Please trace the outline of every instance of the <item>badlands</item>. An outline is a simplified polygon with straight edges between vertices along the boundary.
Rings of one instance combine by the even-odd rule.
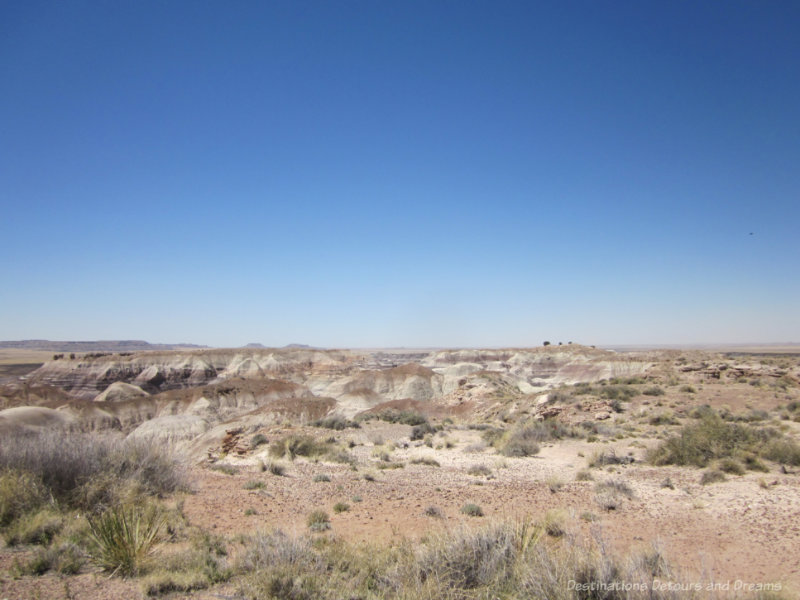
[[[800,587],[800,354],[657,350],[617,352],[568,343],[527,349],[383,350],[366,351],[257,348],[58,354],[38,365],[40,354],[14,362],[13,351],[4,351],[0,395],[0,598],[568,598],[797,598]]]

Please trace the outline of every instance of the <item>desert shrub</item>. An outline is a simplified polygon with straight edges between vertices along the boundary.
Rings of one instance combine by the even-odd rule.
[[[311,423],[312,426],[340,431],[349,428],[360,428],[360,424],[358,422],[350,420],[340,415],[333,415],[315,421]]]
[[[161,538],[161,531],[164,524],[164,519],[160,511],[154,507],[136,507],[114,506],[98,516],[89,517],[91,552],[92,559],[102,568],[112,574],[129,575],[137,575]]]
[[[638,395],[638,391],[634,388],[627,385],[608,385],[600,388],[598,393],[601,398],[612,400],[628,401]]]
[[[717,414],[703,416],[698,422],[683,427],[679,435],[671,437],[649,453],[648,458],[653,464],[660,465],[672,464],[705,467],[710,461],[723,458],[734,457],[753,450],[757,452],[764,444],[777,435],[774,431],[723,421]]]
[[[630,487],[622,481],[618,480],[608,480],[595,485],[595,502],[602,508],[607,511],[616,510],[625,498],[632,498],[634,495]]]
[[[318,474],[313,477],[312,481],[316,483],[325,482],[330,482],[331,480],[330,476],[326,474]]]
[[[413,426],[410,435],[410,440],[412,441],[421,440],[425,438],[426,434],[431,434],[435,432],[435,429],[427,422],[422,424]]]
[[[800,466],[800,446],[795,441],[788,438],[770,440],[763,449],[762,456],[767,459],[783,464],[794,466]]]
[[[404,424],[414,426],[422,425],[428,423],[428,419],[424,415],[412,410],[405,410],[399,411],[390,409],[374,414],[366,415],[367,418],[374,417],[387,422]]]
[[[712,417],[717,415],[713,408],[706,404],[694,408],[689,414],[691,418],[702,419],[706,417]]]
[[[93,510],[114,504],[123,493],[132,489],[158,496],[187,488],[186,466],[170,447],[147,440],[126,439],[110,435],[55,432],[23,433],[12,436],[0,448],[0,472],[11,469],[29,474],[35,482],[40,482],[47,495],[64,505]]]
[[[564,485],[564,483],[561,479],[556,476],[552,476],[547,479],[547,482],[546,482],[551,493],[556,493],[562,489]]]
[[[576,474],[575,479],[577,481],[593,481],[594,478],[589,470],[585,469],[582,469]]]
[[[503,444],[500,449],[501,454],[510,457],[526,457],[536,455],[540,450],[540,445],[533,440],[526,439],[521,436],[514,436]]]
[[[323,510],[316,510],[309,514],[307,521],[307,526],[312,531],[323,531],[331,528],[330,518]]]
[[[535,455],[540,451],[539,443],[555,439],[560,439],[572,434],[562,424],[552,419],[534,422],[519,426],[501,435],[496,435],[495,431],[484,433],[484,438],[495,446],[501,454],[511,457],[523,457]]]
[[[278,462],[274,461],[270,461],[266,464],[262,463],[263,470],[267,471],[273,475],[278,476],[283,476],[285,473],[285,466]]]
[[[557,390],[549,393],[547,400],[548,404],[565,403],[571,403],[574,399],[573,395],[568,392],[564,390]]]
[[[605,543],[585,543],[573,536],[564,535],[563,518],[549,513],[541,523],[534,523],[529,520],[499,523],[480,528],[464,528],[431,536],[417,546],[406,543],[395,544],[390,547],[355,547],[333,539],[290,538],[279,532],[263,534],[245,540],[237,568],[242,574],[237,583],[239,595],[246,599],[275,598],[297,600],[338,600],[342,598],[381,598],[401,600],[416,598],[440,598],[444,600],[477,600],[481,598],[530,598],[554,600],[688,600],[696,596],[689,592],[652,590],[650,585],[655,577],[678,582],[657,547],[621,560],[609,552]],[[604,591],[597,593],[574,590],[575,584],[592,584]],[[644,584],[641,593],[625,590],[628,583]],[[584,512],[584,520],[596,520],[596,515]],[[545,538],[549,535],[561,537],[557,544]]]
[[[618,479],[610,479],[596,484],[595,489],[596,492],[609,491],[613,491],[628,498],[634,498],[634,493],[630,486],[622,480]]]
[[[23,515],[36,509],[48,502],[48,494],[42,483],[31,473],[14,469],[6,469],[0,475],[0,527],[4,527]]]
[[[743,458],[744,465],[747,470],[762,472],[769,472],[769,468],[756,456],[752,454],[746,454]]]
[[[443,514],[439,508],[435,506],[431,505],[426,508],[424,512],[425,516],[436,518],[443,518]]]
[[[277,458],[286,457],[293,461],[297,456],[308,457],[319,456],[328,451],[329,447],[326,443],[317,441],[313,438],[309,436],[295,435],[291,435],[275,441],[270,444],[269,452],[270,456]]]
[[[699,482],[703,485],[708,485],[714,483],[725,481],[727,479],[725,475],[721,470],[715,469],[711,469],[704,471]]]
[[[312,549],[311,541],[302,537],[290,537],[279,530],[268,533],[260,533],[245,539],[243,542],[245,550],[238,560],[236,566],[237,571],[245,573],[255,571],[266,570],[273,566],[300,565],[309,570],[314,570],[319,563]]]
[[[331,462],[342,464],[355,465],[357,462],[356,458],[351,454],[345,450],[338,448],[329,450],[323,458]]]
[[[421,582],[435,581],[443,590],[473,590],[495,584],[501,585],[511,579],[518,552],[512,528],[497,525],[474,531],[461,530],[452,535],[436,538],[424,549],[414,566],[416,579]],[[483,515],[476,505],[465,505],[476,507],[475,516]]]
[[[239,469],[235,466],[222,463],[212,464],[209,468],[212,470],[219,472],[232,476],[238,473]]]
[[[350,509],[350,505],[346,503],[342,502],[337,502],[337,503],[333,505],[333,509],[334,513],[339,513],[348,511]]]
[[[36,512],[28,513],[14,521],[6,530],[5,537],[7,545],[12,546],[27,544],[48,545],[61,530],[64,523],[63,516],[49,508],[45,508]]]
[[[418,464],[435,467],[441,467],[440,463],[432,457],[419,457],[411,460],[410,463],[413,464]]]
[[[677,424],[677,421],[673,415],[668,413],[663,413],[652,416],[648,421],[649,425],[657,426],[670,425]]]
[[[732,458],[725,458],[720,460],[717,466],[719,470],[725,473],[736,475],[743,475],[745,471],[744,467],[736,460]]]
[[[243,488],[247,490],[251,490],[262,489],[265,487],[265,482],[258,480],[250,480],[244,484]]]
[[[29,575],[42,575],[51,570],[63,575],[73,575],[79,573],[86,562],[86,555],[77,545],[68,542],[49,547],[37,549],[29,560],[21,566],[21,573]]]
[[[250,448],[256,448],[262,445],[268,444],[269,442],[268,438],[264,434],[258,433],[251,437],[250,444]]]
[[[610,449],[594,453],[588,460],[588,466],[592,468],[611,465],[629,464],[634,462],[634,458],[630,456],[618,455],[614,449]]]
[[[468,474],[474,476],[489,476],[492,472],[490,468],[483,464],[476,464],[470,466],[467,471]]]
[[[680,388],[681,393],[682,392],[687,393],[696,393],[696,389],[693,386],[689,385],[685,385]]]
[[[758,422],[766,420],[769,418],[769,414],[766,410],[754,409],[740,420],[744,421],[749,422]]]
[[[643,395],[652,396],[661,396],[665,395],[665,391],[661,387],[657,386],[653,386],[643,390],[642,393]]]
[[[468,503],[461,506],[460,512],[468,516],[476,517],[480,517],[484,516],[483,510],[479,505],[472,503]]]

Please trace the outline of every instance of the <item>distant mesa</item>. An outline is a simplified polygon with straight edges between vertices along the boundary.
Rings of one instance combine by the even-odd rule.
[[[260,343],[249,343],[244,346],[244,348],[262,349],[267,348],[266,346]]]
[[[0,341],[0,349],[12,349],[41,350],[57,352],[133,352],[153,350],[173,350],[209,348],[206,346],[185,343],[173,344],[154,344],[141,340],[112,340],[90,341],[62,341],[40,340],[20,340],[18,341]]]
[[[283,348],[292,349],[318,349],[317,347],[305,344],[291,343],[292,344],[288,344]]]

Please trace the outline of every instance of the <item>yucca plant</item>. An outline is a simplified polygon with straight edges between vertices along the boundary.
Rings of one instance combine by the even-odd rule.
[[[96,517],[89,517],[90,535],[93,560],[106,571],[125,576],[138,574],[147,557],[151,554],[159,540],[164,521],[163,516],[158,509],[152,506],[146,508],[115,506]]]

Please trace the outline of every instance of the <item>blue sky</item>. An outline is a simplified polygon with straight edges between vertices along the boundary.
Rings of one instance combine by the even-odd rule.
[[[527,346],[547,340],[593,344],[800,342],[800,4],[792,2],[425,2],[8,2],[0,4],[0,277],[0,339],[138,339],[218,345],[306,343],[327,346]]]

